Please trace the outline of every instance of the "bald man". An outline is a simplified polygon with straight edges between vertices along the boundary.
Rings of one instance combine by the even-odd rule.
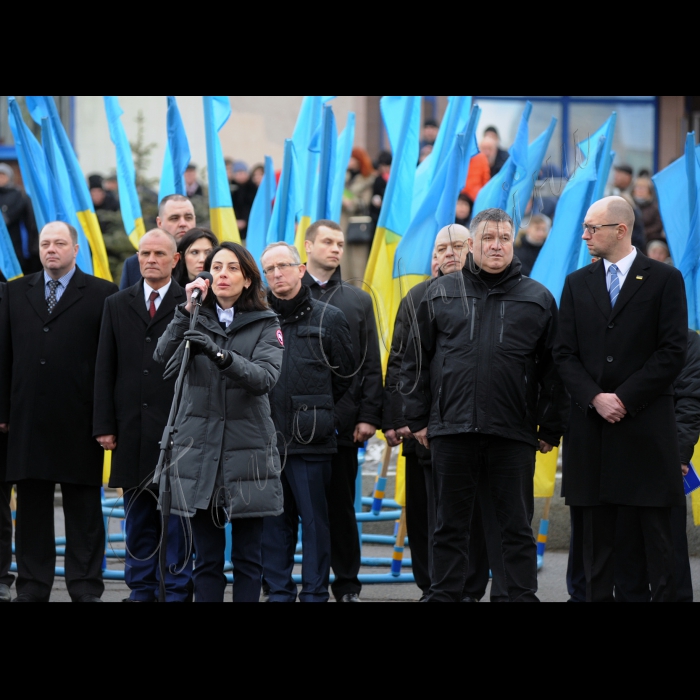
[[[631,245],[635,217],[631,206],[622,197],[609,197],[593,205],[585,217],[583,237],[592,256],[601,260],[568,277],[562,296],[559,333],[555,348],[555,362],[573,400],[569,431],[564,454],[564,487],[567,505],[583,509],[583,550],[588,602],[614,601],[615,549],[626,545],[615,538],[618,515],[637,522],[643,533],[652,598],[656,602],[673,602],[676,598],[670,509],[683,505],[684,497],[674,407],[674,383],[684,366],[687,349],[687,309],[684,283],[681,274],[670,266],[648,259]]]
[[[132,595],[125,602],[156,602],[159,589],[158,550],[161,537],[161,519],[157,507],[157,490],[150,485],[159,457],[159,444],[166,426],[174,393],[175,379],[163,381],[164,367],[153,360],[156,344],[172,320],[176,307],[187,300],[184,291],[171,276],[179,258],[175,238],[164,230],[154,229],[141,239],[138,256],[141,280],[132,287],[110,298],[106,304],[98,352],[93,433],[102,450],[113,450],[110,487],[123,489],[125,499],[127,548],[125,574]],[[186,602],[192,573],[191,556],[182,525],[177,518],[171,518],[168,539],[168,569],[166,587],[166,602]]]
[[[118,291],[115,285],[83,273],[75,264],[79,248],[77,231],[68,224],[53,221],[43,229],[38,240],[43,271],[8,283],[0,335],[6,338],[0,357],[0,431],[9,431],[7,482],[17,483],[18,507],[15,543],[18,571],[16,602],[49,602],[55,572],[54,497],[56,484],[61,485],[67,539],[65,559],[66,584],[73,602],[99,602],[103,591],[102,564],[104,553],[104,530],[101,502],[104,453],[91,436],[96,355],[105,299]]]

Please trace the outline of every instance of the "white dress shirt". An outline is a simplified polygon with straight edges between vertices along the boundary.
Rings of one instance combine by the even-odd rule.
[[[152,293],[156,292],[160,296],[155,301],[156,312],[158,310],[164,298],[172,284],[172,279],[165,286],[158,290],[151,288],[148,283],[144,280],[144,296],[147,310],[150,311],[150,307],[151,303],[150,298]]]
[[[618,262],[615,263],[618,269],[618,276],[621,292],[632,265],[637,256],[638,252],[636,248],[633,248],[633,251],[627,256]],[[608,291],[610,290],[612,282],[612,277],[610,273],[610,267],[614,264],[606,260],[605,259],[606,280]]]
[[[217,303],[216,308],[218,317],[220,323],[224,324],[228,328],[232,324],[235,316],[235,310],[233,307],[229,309],[225,310],[221,308]]]

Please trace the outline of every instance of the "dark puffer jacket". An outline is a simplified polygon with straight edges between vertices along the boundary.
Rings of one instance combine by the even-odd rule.
[[[270,413],[269,394],[279,378],[283,354],[277,319],[272,311],[237,313],[233,322],[224,332],[213,309],[203,307],[196,328],[213,339],[218,346],[230,354],[231,364],[222,371],[203,355],[196,355],[189,365],[176,422],[178,431],[175,437],[174,466],[172,474],[173,511],[181,515],[193,516],[197,510],[209,510],[214,499],[225,507],[230,519],[255,518],[280,515],[283,511],[280,458],[275,443],[275,431]],[[163,364],[182,351],[184,334],[189,330],[190,315],[181,307],[176,310],[174,318],[158,344],[154,360]]]
[[[353,346],[347,321],[341,311],[312,298],[308,287],[303,286],[293,305],[285,304],[289,310],[279,315],[285,345],[284,360],[280,379],[270,398],[273,418],[278,434],[278,447],[281,455],[323,455],[337,453],[337,426],[334,413],[335,405],[351,387],[354,371]],[[279,309],[280,305],[270,296],[271,303]]]
[[[521,275],[521,263],[515,258],[508,272],[491,290],[480,276],[469,271],[473,261],[469,259],[463,272],[445,276],[432,284],[417,311],[418,353],[412,339],[408,344],[401,375],[405,391],[417,387],[403,398],[408,426],[414,433],[429,427],[429,438],[468,433],[500,436],[538,446],[538,439],[558,446],[565,428],[570,401],[555,369],[552,357],[552,348],[557,328],[558,312],[555,300],[544,286]]]
[[[688,353],[686,363],[682,372],[674,384],[675,409],[681,460],[681,464],[687,464],[692,460],[696,444],[700,435],[700,335],[689,329],[688,336]]]

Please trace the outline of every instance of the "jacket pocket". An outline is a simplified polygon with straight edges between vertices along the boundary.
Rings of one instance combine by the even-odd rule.
[[[316,445],[328,442],[332,438],[335,431],[334,406],[332,395],[310,395],[308,396],[292,396],[291,434],[294,442],[303,445]]]

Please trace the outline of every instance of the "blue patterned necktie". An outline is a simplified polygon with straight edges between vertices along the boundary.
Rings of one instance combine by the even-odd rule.
[[[613,310],[615,306],[617,301],[620,294],[620,283],[618,275],[619,269],[616,265],[612,264],[609,269],[611,276],[610,295],[611,303]]]
[[[49,290],[49,295],[47,301],[48,309],[48,313],[51,315],[54,309],[58,302],[57,297],[57,289],[61,282],[52,280],[48,282]]]

